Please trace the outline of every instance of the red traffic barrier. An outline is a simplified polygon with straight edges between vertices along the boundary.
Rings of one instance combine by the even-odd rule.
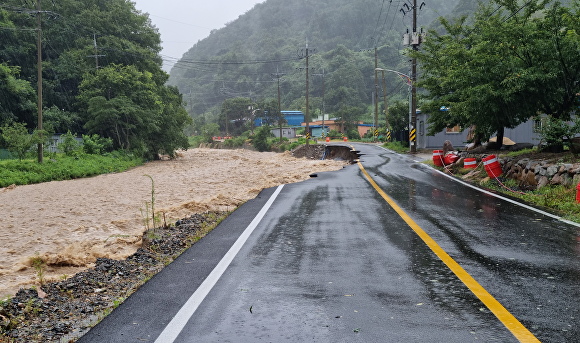
[[[465,158],[464,161],[464,168],[468,169],[475,168],[476,168],[477,164],[476,162],[476,158]]]
[[[330,137],[327,136],[326,138],[326,142],[330,142]]]
[[[348,140],[346,136],[344,136],[343,139],[344,142],[347,142]]]
[[[579,203],[580,203],[580,183],[579,183],[576,188],[577,191],[576,196],[576,202]]]
[[[436,166],[440,166],[440,167],[444,166],[443,161],[443,150],[434,150],[433,153],[433,162]]]
[[[499,163],[496,156],[494,155],[490,155],[482,159],[484,166],[484,168],[490,178],[496,178],[502,175],[503,172]]]
[[[451,153],[446,155],[443,158],[443,162],[445,165],[449,165],[455,163],[459,158],[460,157],[454,154]]]

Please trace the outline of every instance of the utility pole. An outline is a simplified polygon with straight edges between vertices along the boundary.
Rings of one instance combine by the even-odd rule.
[[[43,83],[42,74],[42,31],[41,27],[42,22],[41,17],[41,0],[37,0],[36,6],[37,26],[37,108],[38,118],[37,129],[39,133],[40,137],[37,150],[38,152],[38,163],[43,163],[43,153],[42,132],[43,128],[42,107],[43,105],[42,100],[43,96],[42,81]]]
[[[309,54],[308,43],[306,43],[306,53],[305,57],[306,61],[306,111],[305,115],[306,127],[306,145],[310,144],[309,143],[310,135],[310,122],[311,120],[309,110]]]
[[[416,153],[417,151],[416,133],[417,121],[416,112],[417,108],[416,95],[417,64],[416,57],[413,57],[412,62],[411,80],[412,84],[411,93],[411,127],[409,132],[411,145],[411,153]],[[413,41],[412,47],[414,51],[417,51],[418,49],[419,42],[415,43],[414,39],[416,35],[417,31],[417,1],[413,0]]]
[[[414,56],[411,61],[411,91],[410,110],[409,137],[411,152],[416,154],[417,148],[417,135],[416,131],[417,123],[417,115],[416,117],[417,107],[416,83],[417,77],[417,61]],[[409,37],[409,34],[404,35],[404,44],[410,45],[414,51],[418,50],[423,36],[417,32],[417,10],[420,10],[425,4],[423,1],[419,7],[417,5],[417,0],[413,0],[413,4],[411,8],[406,4],[404,4],[405,9],[401,8],[401,10],[405,15],[412,10],[412,33]]]
[[[385,71],[384,69],[381,69],[382,76],[383,94],[385,117],[386,124],[385,125],[387,135],[390,130],[389,121],[388,111],[387,98],[386,86]]]
[[[374,70],[375,70],[374,80],[375,84],[374,97],[374,105],[375,109],[374,118],[374,125],[372,134],[373,136],[373,142],[376,142],[376,139],[377,135],[376,135],[378,128],[378,69],[378,54],[377,47],[374,48],[375,62],[375,66]]]
[[[277,83],[278,109],[278,119],[280,134],[280,142],[282,142],[282,121],[281,106],[280,85],[280,78],[287,74],[283,73],[280,73],[277,67],[277,72],[274,74],[272,74],[273,77],[277,79]]]
[[[304,51],[299,54],[300,58],[305,58],[306,62],[306,108],[305,119],[306,129],[305,127],[306,133],[306,145],[309,145],[310,133],[310,122],[311,120],[309,110],[309,58],[310,52],[314,52],[314,50],[308,48],[308,43],[306,43],[306,47]]]
[[[37,35],[36,39],[37,51],[37,131],[39,140],[38,145],[38,163],[43,163],[43,141],[44,137],[43,130],[43,79],[42,75],[43,71],[42,66],[42,14],[46,13],[52,16],[58,16],[57,14],[49,11],[42,11],[41,0],[36,0],[36,5],[34,10],[30,9],[14,9],[14,11],[24,13],[32,14],[36,15],[36,29]]]
[[[374,116],[372,134],[373,138],[373,142],[376,142],[376,138],[378,137],[378,71],[382,69],[378,67],[378,48],[376,47],[373,49],[362,49],[358,52],[366,52],[374,50],[374,61],[375,69],[374,76],[374,90],[371,97],[374,107]]]
[[[229,121],[228,116],[229,118],[228,111],[229,113],[229,108],[226,108],[225,111],[225,126],[226,136],[229,136]],[[225,96],[229,96],[226,94],[227,88],[225,87],[225,83],[222,82],[222,87],[220,90],[221,93],[227,95]]]
[[[407,75],[402,73],[395,70],[379,68],[376,68],[377,71],[381,71],[382,72],[383,84],[383,93],[385,110],[385,114],[387,133],[387,139],[390,141],[391,138],[390,133],[389,117],[388,112],[387,98],[386,89],[385,71],[391,72],[396,74],[405,80],[410,89],[411,85],[411,80],[410,76]]]
[[[314,75],[323,77],[322,78],[322,109],[321,107],[322,113],[322,135],[324,138],[325,134],[325,125],[324,127],[325,121],[325,71],[323,67],[322,72],[323,73],[318,74],[314,74]]]
[[[96,34],[94,34],[94,41],[93,39],[94,47],[94,55],[90,55],[86,57],[94,57],[95,59],[96,67],[97,71],[99,68],[99,64],[98,59],[99,57],[103,57],[106,55],[99,55],[98,52],[98,48],[96,38]]]

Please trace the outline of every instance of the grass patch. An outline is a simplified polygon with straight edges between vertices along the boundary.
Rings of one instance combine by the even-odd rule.
[[[573,222],[580,223],[580,205],[576,201],[576,189],[560,185],[548,185],[536,190],[525,190],[520,187],[520,183],[515,179],[500,177],[499,182],[494,179],[489,179],[481,164],[478,165],[477,169],[466,169],[456,164],[447,167],[448,172],[455,177],[459,178],[473,171],[479,171],[479,173],[465,181],[467,181],[506,196],[520,200],[532,206],[539,208]],[[513,157],[533,153],[538,153],[536,149],[527,149],[520,152],[510,152],[509,156]],[[429,160],[421,162],[443,172],[446,168],[436,166]]]
[[[384,144],[383,143],[383,147],[394,151],[398,153],[405,153],[409,152],[409,148],[407,144],[403,145],[404,144],[398,141],[393,141],[395,142],[388,142]]]
[[[538,150],[535,146],[534,148],[524,149],[516,151],[512,151],[505,153],[505,156],[510,157],[515,157],[523,155],[537,153],[538,151]]]
[[[85,154],[79,157],[67,156],[63,154],[58,154],[40,164],[33,160],[8,160],[0,161],[0,188],[9,186],[13,184],[18,185],[24,185],[52,181],[66,180],[86,177],[115,172],[121,172],[144,163],[143,159],[130,155],[119,152],[103,155],[93,155]]]
[[[482,186],[513,198],[519,199],[533,206],[542,208],[563,218],[573,222],[580,223],[580,204],[576,203],[575,196],[577,191],[573,188],[568,188],[562,185],[548,186],[543,187],[537,190],[529,191],[518,191],[518,182],[513,179],[503,180],[501,184],[493,179],[481,184]]]

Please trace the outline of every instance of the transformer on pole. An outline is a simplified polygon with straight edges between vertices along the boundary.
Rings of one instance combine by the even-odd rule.
[[[416,92],[417,70],[417,62],[416,57],[413,57],[411,61],[411,92],[410,109],[409,138],[411,153],[417,153],[417,134],[416,130],[417,126],[417,118],[416,114],[417,110],[417,96]],[[417,10],[422,8],[426,3],[422,2],[418,9],[417,0],[413,0],[412,9],[407,7],[408,11],[402,10],[405,14],[409,11],[412,11],[412,35],[408,33],[404,35],[404,44],[411,46],[414,51],[418,50],[422,40],[422,35],[417,30]]]

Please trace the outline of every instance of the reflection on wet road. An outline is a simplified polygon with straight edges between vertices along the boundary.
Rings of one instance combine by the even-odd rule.
[[[580,307],[575,300],[580,294],[580,257],[578,239],[580,232],[578,227],[555,219],[540,212],[533,211],[464,186],[434,171],[413,164],[411,169],[424,169],[422,174],[415,173],[411,174],[399,165],[404,162],[374,165],[371,169],[382,181],[386,191],[420,223],[436,241],[444,246],[446,251],[471,273],[477,274],[477,278],[503,305],[517,313],[517,318],[543,342],[573,342],[580,333],[578,329]],[[424,283],[442,302],[449,302],[448,293],[435,291],[442,285],[438,281],[434,287],[431,279]],[[422,264],[421,271],[428,278],[441,273]]]
[[[427,341],[466,342],[472,341],[501,342],[533,341],[554,342],[571,341],[580,334],[578,327],[579,306],[576,302],[579,292],[578,228],[464,186],[419,163],[374,146],[357,145],[356,149],[362,151],[361,169],[351,166],[341,171],[321,175],[315,180],[286,186],[246,246],[235,260],[229,271],[199,308],[176,342],[210,341],[335,342],[423,342]],[[398,214],[371,185],[364,175],[363,169],[401,210]],[[439,247],[432,251],[416,233],[413,224]]]
[[[539,342],[533,334],[527,329],[488,292],[450,256],[414,221],[377,185],[373,179],[364,168],[361,163],[358,163],[359,167],[373,187],[389,204],[432,251],[471,291],[512,333],[519,341],[532,342]],[[412,184],[414,190],[414,181]]]
[[[361,151],[361,168],[354,164],[339,171],[322,173],[308,181],[283,186],[278,193],[268,189],[263,193],[271,207],[261,211],[247,204],[238,209],[223,223],[117,309],[84,342],[127,342],[126,338],[136,336],[138,322],[138,336],[156,338],[199,287],[213,276],[201,273],[208,265],[219,264],[205,257],[219,251],[228,251],[232,236],[245,238],[237,253],[215,253],[220,257],[229,256],[230,262],[198,305],[183,318],[174,338],[162,342],[447,342],[575,342],[580,335],[580,260],[579,227],[466,186],[420,163],[373,145],[355,144],[354,149]],[[248,236],[244,230],[250,221],[255,224]]]

